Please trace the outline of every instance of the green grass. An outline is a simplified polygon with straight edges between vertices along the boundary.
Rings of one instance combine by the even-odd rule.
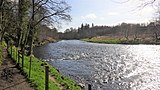
[[[3,58],[3,48],[7,46],[6,45],[4,42],[0,42],[0,66],[2,64]]]
[[[44,74],[45,70],[44,72],[45,69],[44,64],[48,65],[49,67],[50,75],[55,77],[56,81],[62,85],[64,85],[65,88],[67,88],[67,90],[81,90],[81,88],[77,85],[76,84],[74,81],[69,78],[64,76],[57,71],[57,70],[47,63],[40,60],[34,57],[32,57],[32,62],[31,75],[30,79],[29,77],[27,77],[31,83],[31,85],[35,86],[37,90],[44,90],[45,86],[45,72]],[[25,58],[24,63],[24,67],[23,69],[27,76],[29,75],[29,72],[30,58],[26,56],[23,58]],[[49,90],[60,90],[60,87],[56,85],[53,81],[50,80],[49,83]],[[17,51],[15,47],[13,47],[13,49],[12,53],[13,53],[12,57],[17,63],[16,55]],[[10,52],[12,51],[10,50],[9,50]],[[21,63],[21,60],[20,61]]]
[[[116,39],[105,40],[101,40],[91,39],[81,39],[84,41],[96,43],[100,43],[113,44],[121,44],[123,41]]]

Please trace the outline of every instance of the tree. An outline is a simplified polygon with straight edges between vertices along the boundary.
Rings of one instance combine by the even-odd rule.
[[[61,21],[65,20],[63,21],[71,21],[71,15],[70,17],[69,12],[71,7],[64,1],[58,0],[59,1],[55,0],[32,0],[32,4],[31,7],[32,5],[31,11],[32,9],[31,15],[30,24],[29,28],[30,26],[29,36],[28,38],[30,39],[29,46],[30,46],[29,53],[27,54],[31,55],[32,53],[33,44],[35,32],[36,32],[36,26],[40,24],[48,24],[49,21],[50,24],[54,24],[58,23],[58,25]],[[35,18],[38,11],[40,11],[40,9],[43,9],[44,12],[42,13],[40,13],[42,17],[40,17],[37,21]]]
[[[94,27],[94,24],[92,22],[92,27]]]
[[[155,8],[157,8],[155,14],[156,15],[155,18],[155,23],[153,24],[154,26],[154,30],[155,30],[153,34],[154,34],[155,41],[157,42],[159,40],[160,30],[160,8],[159,4],[160,6],[160,2],[157,7]]]
[[[9,32],[9,30],[13,28],[12,26],[16,25],[13,23],[14,24],[10,23],[14,20],[13,16],[14,17],[13,7],[14,7],[13,3],[7,0],[2,0],[0,3],[1,7],[0,5],[0,29],[1,35],[0,33],[1,39],[2,42],[4,37],[4,36],[7,31]]]
[[[2,31],[2,14],[3,4],[3,0],[1,0],[0,3],[0,31]],[[2,39],[1,37],[1,39],[0,42]]]

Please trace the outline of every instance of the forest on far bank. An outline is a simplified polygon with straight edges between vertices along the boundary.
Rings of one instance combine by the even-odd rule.
[[[160,39],[160,24],[157,20],[156,22],[151,22],[147,24],[140,24],[122,23],[121,24],[114,26],[97,26],[92,23],[91,25],[87,24],[81,24],[81,26],[77,29],[73,28],[67,29],[63,32],[65,33],[59,32],[55,29],[56,30],[45,29],[47,33],[48,30],[48,37],[50,33],[51,35],[50,31],[52,31],[52,37],[56,39],[63,39],[67,40],[78,39],[82,39],[87,38],[91,39],[93,38],[99,40],[115,39],[124,40],[136,40],[153,41],[158,42]],[[45,35],[47,35],[46,33]],[[43,36],[42,34],[41,36]]]

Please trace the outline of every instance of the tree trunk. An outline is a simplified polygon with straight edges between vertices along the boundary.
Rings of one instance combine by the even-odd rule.
[[[29,47],[30,45],[29,51],[29,55],[32,55],[33,49],[33,44],[34,34],[33,29],[34,31],[34,21],[35,7],[35,0],[32,0],[32,13],[31,22],[30,33],[29,31],[30,38],[29,36],[30,39],[28,40],[31,40],[30,43]]]
[[[3,8],[3,0],[1,0],[0,3],[0,32],[2,32],[2,26],[3,14],[3,10],[2,12]],[[2,43],[2,33],[1,36],[0,40]]]

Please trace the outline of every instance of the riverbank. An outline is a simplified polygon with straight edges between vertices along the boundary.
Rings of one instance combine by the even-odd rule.
[[[138,44],[149,44],[160,45],[160,42],[150,41],[134,40],[127,40],[113,39],[100,40],[96,39],[90,39],[86,38],[88,39],[80,39],[83,41],[95,43],[99,43],[110,44],[133,44],[131,45]]]
[[[123,41],[116,39],[105,40],[101,40],[91,39],[80,39],[83,41],[91,42],[96,43],[100,43],[113,44],[119,44],[123,42]]]
[[[49,38],[47,39],[46,39],[40,42],[41,41],[37,41],[34,45],[34,47],[37,47],[42,46],[49,43],[54,43],[60,41],[57,39]]]
[[[23,69],[24,73],[29,81],[33,87],[34,87],[38,90],[44,90],[45,86],[45,66],[49,66],[49,90],[59,90],[63,89],[64,90],[81,90],[81,88],[72,80],[68,77],[64,76],[57,71],[57,70],[47,63],[34,57],[32,57],[31,66],[31,73],[29,78],[30,59],[30,57],[26,56],[24,56],[24,57],[24,65]],[[13,47],[12,50],[12,58],[16,61],[14,62],[18,62],[17,55],[17,48]],[[22,64],[21,59],[20,61],[20,67]],[[11,47],[9,50],[11,54]]]

